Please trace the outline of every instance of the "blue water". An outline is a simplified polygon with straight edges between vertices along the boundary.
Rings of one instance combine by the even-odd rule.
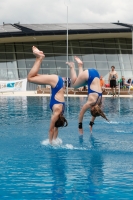
[[[13,200],[17,199],[28,200],[40,199],[51,200],[87,200],[112,199],[116,200],[121,199],[133,199],[133,98],[107,98],[103,99],[103,109],[110,121],[110,124],[100,117],[96,119],[92,136],[89,130],[90,115],[89,110],[85,115],[83,124],[84,130],[83,138],[79,136],[77,127],[78,121],[78,114],[81,106],[86,102],[86,98],[69,98],[65,114],[68,120],[69,126],[65,128],[61,128],[59,132],[59,139],[62,144],[58,145],[50,146],[47,139],[48,135],[49,123],[51,114],[49,108],[49,97],[0,97],[0,108],[1,112],[0,129],[0,199],[4,199]]]

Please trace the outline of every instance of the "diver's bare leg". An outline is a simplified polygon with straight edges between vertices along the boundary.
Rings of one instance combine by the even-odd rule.
[[[77,79],[77,75],[75,70],[75,66],[73,62],[69,62],[69,64],[67,61],[66,65],[67,63],[70,67],[70,74],[72,82],[73,85]]]
[[[79,70],[78,77],[83,71],[83,63],[76,55],[74,58],[78,64],[78,68]]]
[[[33,53],[36,57],[35,63],[34,64],[27,77],[29,81],[33,82],[32,81],[32,77],[34,77],[38,75],[38,70],[39,72],[40,66],[41,64],[43,59],[44,59],[45,56],[42,51],[40,51],[35,47],[34,46],[32,47]]]

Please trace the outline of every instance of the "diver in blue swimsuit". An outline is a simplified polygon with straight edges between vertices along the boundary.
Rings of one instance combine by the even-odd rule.
[[[89,109],[90,109],[92,117],[90,122],[89,124],[91,133],[92,131],[92,126],[94,125],[94,121],[97,116],[101,116],[107,120],[108,122],[108,120],[105,115],[102,111],[100,107],[102,103],[102,92],[100,84],[100,77],[98,72],[94,69],[83,70],[83,63],[79,58],[75,56],[75,59],[78,64],[79,70],[78,78],[75,69],[74,63],[72,62],[67,62],[66,65],[67,63],[70,67],[71,78],[74,89],[75,88],[81,87],[85,85],[88,85],[88,100],[83,106],[80,112],[79,117],[79,133],[82,134],[83,134],[83,129],[82,124],[84,113]]]
[[[53,89],[51,86],[51,91],[52,91],[51,95],[50,104],[50,108],[53,112],[53,109],[52,109],[55,104],[62,104],[63,105],[62,114],[64,113],[65,103],[66,102],[61,102],[55,99],[56,93],[58,93],[58,91],[64,87],[63,79],[59,76],[58,77],[58,81],[55,87]]]
[[[28,81],[33,83],[42,84],[49,84],[51,87],[52,95],[51,93],[50,108],[52,110],[52,114],[51,119],[49,131],[49,139],[50,143],[57,138],[58,134],[58,128],[61,127],[66,126],[68,125],[67,121],[63,115],[65,106],[64,93],[63,84],[63,80],[60,76],[54,75],[37,74],[40,68],[40,66],[45,56],[43,52],[38,49],[34,46],[32,48],[33,53],[36,57],[35,63],[34,64],[27,77]]]

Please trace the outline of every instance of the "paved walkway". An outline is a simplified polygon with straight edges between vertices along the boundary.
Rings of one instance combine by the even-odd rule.
[[[35,91],[26,91],[24,92],[13,92],[15,93],[11,92],[8,92],[0,93],[0,97],[5,96],[50,96],[50,94],[37,94],[37,92]],[[67,96],[72,97],[87,97],[87,95],[78,95],[74,94],[76,95],[72,94],[70,94]],[[118,97],[129,97],[133,98],[133,95],[121,95]],[[103,95],[103,97],[112,97],[112,95]],[[65,94],[64,96],[66,97],[67,95]]]

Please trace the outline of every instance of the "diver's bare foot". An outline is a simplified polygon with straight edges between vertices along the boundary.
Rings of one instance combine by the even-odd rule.
[[[74,58],[78,64],[78,65],[82,66],[83,64],[83,63],[80,59],[80,57],[79,59],[76,55]]]
[[[45,56],[43,52],[44,51],[41,51],[37,48],[34,46],[33,45],[32,50],[34,55],[38,58],[39,58],[43,59]]]
[[[71,67],[69,68],[74,68],[75,66],[73,62],[66,62],[67,65]]]

